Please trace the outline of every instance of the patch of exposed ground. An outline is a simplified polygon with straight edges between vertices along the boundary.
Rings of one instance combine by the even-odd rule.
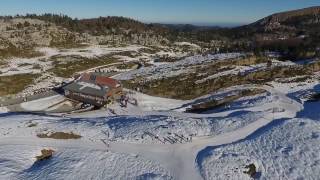
[[[72,132],[68,133],[62,132],[52,132],[54,133],[41,134],[37,134],[37,137],[42,138],[60,139],[65,139],[63,140],[70,139],[79,139],[83,136],[76,134],[75,134]]]
[[[133,80],[122,81],[126,88],[134,88],[139,87],[142,91],[142,92],[150,95],[170,98],[187,100],[196,98],[222,89],[237,85],[250,84],[263,84],[278,78],[290,78],[298,76],[309,76],[313,71],[317,70],[317,66],[312,69],[308,66],[273,66],[262,68],[258,68],[239,73],[222,73],[234,69],[231,67],[235,64],[242,66],[248,66],[260,62],[266,62],[266,60],[257,58],[251,58],[231,61],[224,61],[205,65],[201,65],[194,68],[192,73],[183,73],[176,76],[147,80],[143,77],[139,77]],[[229,67],[227,68],[220,68],[222,67]],[[211,78],[206,78],[211,76]]]
[[[38,77],[38,75],[32,74],[17,74],[19,75],[5,76],[0,76],[0,96],[10,95],[12,94],[16,94],[22,91]]]
[[[49,149],[42,149],[41,151],[41,155],[35,157],[37,161],[35,162],[37,162],[49,159],[54,155],[52,154],[56,151]]]
[[[78,56],[62,56],[64,57],[57,56],[52,58],[53,60],[53,68],[49,70],[54,73],[56,75],[60,77],[69,78],[76,73],[79,72],[92,68],[99,66],[111,64],[116,62],[118,61],[114,58],[110,56],[107,55],[105,56],[93,58],[89,58]]]

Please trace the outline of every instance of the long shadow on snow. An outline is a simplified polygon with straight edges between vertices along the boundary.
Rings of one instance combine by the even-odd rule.
[[[61,174],[63,178],[64,174],[70,174],[67,170],[71,167],[67,167],[67,168],[63,166],[63,163],[59,157],[61,153],[58,153],[49,159],[34,162],[30,167],[22,171],[18,174],[18,179],[39,179],[39,177],[42,177],[42,179],[57,179],[53,177],[58,173],[62,173]],[[81,157],[72,156],[64,159],[68,165],[68,163],[75,163],[79,162],[80,159],[81,161]]]
[[[11,112],[11,113],[0,114],[0,118],[3,117],[13,116],[22,115],[20,116],[27,115],[35,115],[46,118],[44,117],[52,117],[57,118],[59,119],[54,119],[49,121],[56,121],[57,123],[61,123],[77,125],[81,125],[85,124],[91,126],[107,126],[113,129],[120,129],[126,127],[133,126],[137,126],[140,124],[151,123],[155,123],[168,120],[168,125],[171,124],[172,118],[174,119],[176,117],[161,115],[139,116],[138,117],[132,116],[119,116],[107,117],[85,118],[73,118],[67,117],[65,118],[60,116],[41,113],[15,113]],[[237,117],[241,117],[244,116],[249,113],[253,113],[250,111],[236,111],[224,117],[218,117],[206,118],[214,122],[218,123],[221,119]]]
[[[279,126],[285,123],[285,121],[289,120],[291,118],[285,118],[281,119],[277,119],[272,121],[272,122],[265,126],[258,129],[254,132],[241,140],[234,142],[217,146],[208,146],[202,150],[198,152],[198,153],[196,157],[195,162],[199,171],[201,175],[202,176],[203,176],[201,173],[201,169],[203,169],[202,164],[203,161],[209,156],[213,155],[215,149],[223,147],[234,144],[237,144],[242,142],[255,140],[257,138],[261,136],[271,130],[275,127]]]
[[[35,175],[36,176],[40,176],[41,174],[45,175],[44,174],[49,178],[51,173],[56,173],[57,170],[52,168],[51,169],[53,163],[55,163],[53,158],[41,161],[34,162],[34,164],[30,167],[27,169],[26,169],[19,173],[19,179],[33,179]],[[63,168],[62,166],[61,168]]]
[[[56,115],[48,114],[40,112],[10,112],[6,113],[2,113],[0,114],[0,118],[3,117],[17,116],[30,115],[34,115],[46,117],[62,117],[58,115]]]
[[[245,114],[252,113],[252,111],[242,110],[240,111],[236,111],[231,113],[227,116],[225,118],[235,117],[244,115]]]
[[[320,106],[320,100],[316,100],[318,101],[308,101],[304,102],[303,108],[304,109],[299,112],[298,112],[296,117],[299,118],[308,118],[310,119],[319,121],[320,119],[320,112],[319,114]],[[320,93],[320,85],[316,85],[313,89],[314,92],[319,93]]]
[[[54,115],[45,113],[37,112],[9,112],[7,113],[2,113],[0,114],[0,118],[3,117],[19,116],[30,115],[34,115],[38,116],[47,117],[62,118],[58,120],[60,121],[58,122],[68,122],[76,124],[79,123],[91,123],[89,124],[94,125],[97,123],[101,124],[103,121],[104,123],[103,124],[128,124],[141,121],[146,122],[163,120],[168,118],[170,116],[158,116],[156,115],[136,117],[132,116],[122,116],[106,117],[86,118],[64,118],[58,115]]]
[[[303,110],[297,113],[297,118],[307,118],[318,121],[320,120],[320,112],[319,114],[320,106],[320,101],[316,102],[305,102],[303,106]]]
[[[112,128],[117,128],[133,124],[140,123],[157,122],[166,120],[169,118],[175,118],[171,116],[160,115],[138,116],[139,117],[133,116],[118,116],[106,117],[84,118],[70,118],[68,117],[64,118],[60,116],[56,115],[52,115],[41,113],[8,113],[4,114],[0,114],[0,118],[3,117],[22,115],[36,115],[45,117],[49,117],[62,118],[55,121],[62,123],[81,124],[85,123],[89,124],[93,126],[99,124],[99,126],[108,125]],[[215,120],[217,121],[221,119],[237,117],[240,117],[249,113],[252,113],[252,111],[248,111],[242,110],[244,111],[237,111],[233,112],[226,116],[222,117],[218,117],[206,118],[209,119]]]
[[[117,124],[130,124],[138,122],[146,123],[147,122],[153,122],[162,121],[167,119],[171,117],[175,118],[171,116],[159,115],[139,116],[138,117],[134,116],[129,116],[125,115],[123,116],[101,117],[95,118],[65,118],[58,121],[61,122],[70,122],[75,124],[80,123],[86,122],[91,124],[94,125],[97,123],[102,124],[116,125]],[[252,111],[248,111],[242,110],[244,111],[237,111],[233,112],[226,116],[222,117],[218,117],[208,118],[209,119],[215,119],[217,120],[227,118],[237,117],[242,116],[249,113],[252,113]],[[61,117],[59,116],[53,116],[56,117]]]
[[[99,126],[108,125],[111,127],[109,128],[116,128],[116,129],[124,126],[140,122],[142,123],[151,122],[155,122],[164,120],[168,118],[168,116],[159,116],[156,115],[152,116],[145,116],[141,117],[127,116],[121,116],[98,118],[72,118],[62,119],[58,121],[64,123],[80,124],[87,123],[93,126],[99,124]]]
[[[38,170],[40,170],[44,167],[50,164],[51,162],[52,164],[52,159],[46,159],[48,160],[39,161],[35,162],[31,167],[23,171],[26,172],[34,172]]]

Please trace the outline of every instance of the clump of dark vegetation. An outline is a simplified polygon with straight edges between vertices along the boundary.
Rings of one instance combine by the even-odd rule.
[[[311,79],[311,76],[302,76],[300,77],[296,77],[292,79],[288,80],[284,79],[280,79],[276,80],[277,82],[284,83],[292,83],[305,82]]]
[[[27,125],[27,127],[31,128],[34,127],[35,127],[39,124],[37,123],[31,123]]]
[[[225,106],[240,98],[248,96],[252,96],[266,92],[264,91],[266,90],[258,89],[247,89],[241,91],[237,94],[235,95],[227,96],[224,98],[220,100],[210,99],[205,101],[191,106],[191,108],[187,109],[186,112],[193,113],[201,113],[210,110]]]
[[[60,15],[47,13],[42,15],[30,14],[23,16],[25,18],[39,19],[45,21],[50,22],[68,29],[68,30],[77,32],[82,33],[88,33],[94,35],[104,35],[112,33],[116,34],[119,33],[123,33],[122,30],[125,29],[125,30],[130,29],[130,33],[126,33],[130,36],[130,34],[139,33],[143,34],[145,32],[152,32],[156,34],[162,34],[168,30],[161,25],[151,24],[145,24],[130,18],[110,16],[106,17],[102,17],[90,19],[74,19],[70,17],[65,15]]]
[[[191,108],[186,109],[186,112],[191,113],[201,113],[206,111],[212,109],[220,107],[224,105],[224,103],[220,103],[216,100],[212,99],[213,100],[210,100],[200,103],[192,105]]]
[[[247,174],[252,178],[254,178],[255,177],[257,173],[256,166],[253,164],[249,164],[251,165],[247,165],[245,168],[249,169],[246,171],[243,172]]]
[[[316,93],[314,94],[310,97],[308,101],[311,102],[316,102],[320,100],[320,93]]]
[[[154,62],[158,63],[165,62],[175,62],[183,59],[183,56],[182,58],[178,57],[172,57],[166,56],[168,57],[163,57],[155,59]]]

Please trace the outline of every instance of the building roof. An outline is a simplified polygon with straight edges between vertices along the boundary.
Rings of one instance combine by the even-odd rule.
[[[103,97],[106,96],[106,95],[109,90],[109,88],[107,87],[98,86],[94,84],[89,83],[80,81],[76,81],[78,82],[74,82],[68,85],[63,88],[64,90],[68,90],[74,92],[85,94],[93,96]]]
[[[77,80],[70,84],[69,84],[62,89],[67,90],[74,92],[76,92],[93,96],[97,96],[102,97],[106,96],[109,90],[120,86],[120,84],[117,80],[110,78],[102,76],[100,76],[96,74],[90,74],[86,73],[82,75],[77,79]]]
[[[91,73],[90,74],[86,73],[80,77],[80,81],[88,82],[89,83],[96,84],[102,86],[107,86],[111,88],[116,88],[120,86],[120,84],[117,80],[107,77],[101,76]]]

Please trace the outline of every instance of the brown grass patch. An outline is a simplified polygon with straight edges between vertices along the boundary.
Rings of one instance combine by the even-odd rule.
[[[133,62],[127,62],[129,63],[125,63],[118,65],[114,66],[118,69],[131,69],[138,65],[137,63]]]
[[[115,58],[107,56],[105,56],[94,58],[88,58],[77,56],[73,56],[71,57],[55,57],[53,62],[54,68],[50,70],[52,72],[58,76],[67,78],[72,77],[75,73],[99,66],[106,65],[117,62]]]
[[[305,67],[295,66],[291,67],[275,67],[271,69],[251,72],[247,74],[241,74],[233,75],[233,74],[222,76],[202,82],[197,84],[196,81],[203,79],[205,77],[199,76],[198,77],[198,73],[181,74],[177,76],[159,79],[148,81],[144,81],[143,77],[139,79],[138,78],[133,81],[122,81],[123,86],[128,89],[133,89],[139,86],[143,93],[150,95],[170,98],[186,100],[190,100],[216,91],[233,86],[247,84],[264,84],[273,80],[277,78],[286,78],[298,76],[303,76],[310,75],[312,71],[308,71]],[[206,77],[212,74],[215,74],[215,70],[208,69],[207,70],[208,66],[204,66],[202,70],[196,72],[210,72]]]
[[[0,52],[0,59],[6,59],[12,57],[31,58],[38,57],[45,55],[43,53],[36,51],[33,49],[23,49],[13,48],[9,48],[7,49],[1,49]]]
[[[45,134],[37,134],[37,137],[42,138],[60,139],[79,139],[83,136],[72,133],[74,132],[69,133],[61,132],[53,132],[55,133]]]
[[[56,151],[49,149],[42,149],[41,151],[41,155],[39,156],[34,157],[37,159],[37,163],[39,161],[47,160],[49,159],[54,155],[52,154]]]
[[[15,94],[20,92],[25,89],[28,85],[32,84],[33,80],[37,78],[38,76],[39,75],[31,74],[18,74],[20,75],[5,76],[1,76],[0,79],[0,96],[8,95],[11,94]]]

